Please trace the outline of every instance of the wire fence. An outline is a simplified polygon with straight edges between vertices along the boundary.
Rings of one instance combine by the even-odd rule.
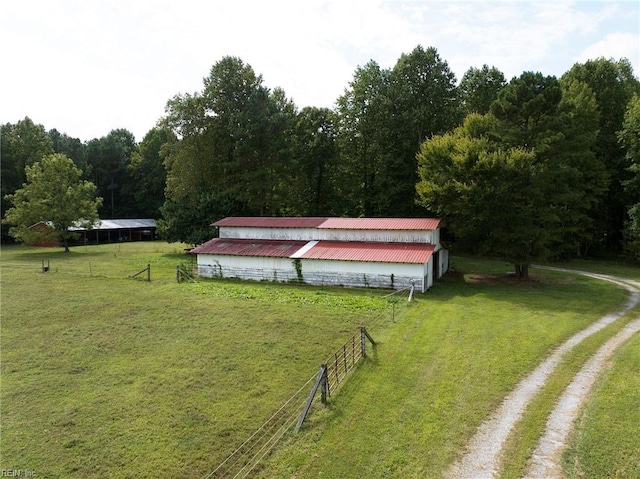
[[[318,401],[325,402],[326,397],[335,394],[341,384],[366,354],[365,344],[367,339],[375,346],[375,343],[364,327],[326,359],[321,368],[322,374],[314,374],[270,417],[245,441],[209,474],[206,479],[246,478],[260,467],[261,461],[267,457],[288,432],[299,429],[309,412]],[[151,265],[147,263],[146,268],[136,271],[123,271],[103,270],[89,262],[84,264],[62,265],[55,263],[55,272],[84,276],[127,278],[139,277],[151,281]],[[20,269],[47,272],[53,270],[49,262],[44,260],[40,264],[5,262],[0,263],[1,268]],[[392,316],[395,320],[395,308],[397,303],[406,300],[410,301],[413,293],[413,286],[391,292],[384,297],[392,304],[393,311]],[[189,266],[180,265],[173,269],[173,280],[179,282],[184,280],[193,281],[193,277],[189,273]],[[384,321],[388,321],[389,310],[370,316],[367,320],[367,327],[372,328]],[[314,393],[318,387],[324,387],[323,394],[319,397]],[[315,386],[310,394],[311,385]]]
[[[197,282],[192,267],[187,264],[154,264],[140,262],[139,269],[135,266],[120,266],[100,261],[85,261],[81,262],[61,261],[44,259],[37,263],[33,261],[27,262],[0,262],[0,270],[18,270],[36,273],[46,273],[79,277],[103,279],[140,279],[148,281],[165,282]]]
[[[327,395],[334,393],[350,372],[366,354],[365,344],[366,338],[374,345],[376,344],[363,326],[358,333],[353,335],[349,340],[323,363],[319,373],[309,378],[303,386],[292,396],[254,433],[205,478],[227,479],[246,478],[258,468],[262,460],[268,455],[284,436],[289,431],[296,425],[295,432],[299,430],[314,403],[318,402],[317,389],[322,388],[320,399],[324,404]],[[312,391],[308,394],[309,388],[313,383]]]
[[[304,407],[308,389],[315,378],[314,375],[246,440],[206,477],[206,479],[215,478],[223,479],[232,478],[245,478],[255,470],[263,459],[272,451],[275,446],[296,422]]]

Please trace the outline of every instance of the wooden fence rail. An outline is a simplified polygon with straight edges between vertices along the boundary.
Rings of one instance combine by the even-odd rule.
[[[189,281],[193,283],[196,283],[196,281],[194,277],[193,278],[193,274],[184,269],[179,265],[176,268],[176,281],[179,283],[183,280]]]
[[[147,272],[146,279],[149,283],[151,279],[151,268],[150,264],[147,264],[147,267],[135,274],[129,277],[131,278],[135,278],[143,273]]]

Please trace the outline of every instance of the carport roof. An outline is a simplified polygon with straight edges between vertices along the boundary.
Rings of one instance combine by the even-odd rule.
[[[91,230],[111,230],[124,229],[147,228],[156,228],[156,221],[153,219],[106,219],[104,220],[99,220]],[[72,227],[71,230],[80,231],[86,230],[86,228],[80,227]]]

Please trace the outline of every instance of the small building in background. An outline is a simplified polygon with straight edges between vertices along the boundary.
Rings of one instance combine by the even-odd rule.
[[[246,279],[300,282],[317,285],[337,285],[357,287],[375,287],[401,289],[414,285],[417,290],[424,292],[448,270],[448,252],[440,244],[439,220],[431,218],[399,218],[255,217],[229,217],[212,224],[218,228],[218,237],[194,248],[191,252],[197,255],[198,273],[204,277],[234,277]]]
[[[26,244],[30,246],[41,247],[55,247],[59,246],[59,241],[55,239],[52,239],[54,232],[53,228],[50,223],[44,221],[40,221],[28,227],[30,233],[33,233],[34,240],[26,241]]]
[[[157,239],[156,227],[156,220],[152,219],[108,219],[100,220],[91,229],[79,228],[72,228],[73,231],[79,233],[80,237],[77,241],[82,244],[94,244],[129,241],[144,241]]]
[[[69,229],[77,234],[78,238],[69,242],[71,244],[96,244],[129,241],[140,241],[153,240],[157,239],[156,222],[154,219],[116,219],[112,220],[100,220],[91,228],[73,227]],[[45,221],[41,221],[28,228],[44,239],[31,242],[28,245],[46,247],[55,247],[60,245],[57,240],[48,239],[52,236],[53,228],[50,222]]]

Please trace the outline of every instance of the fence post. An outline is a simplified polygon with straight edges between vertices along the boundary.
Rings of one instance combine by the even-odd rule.
[[[352,367],[355,366],[356,355],[355,350],[355,336],[356,335],[352,336]]]
[[[365,327],[363,326],[361,326],[361,352],[363,357],[367,356],[366,355],[366,347],[365,338],[366,340],[365,331]]]
[[[151,277],[150,270],[150,264],[148,264],[147,267],[147,281],[150,282],[150,275]]]
[[[300,429],[308,413],[318,388],[321,387],[321,395],[325,388],[321,386],[326,385],[327,372],[327,368],[326,364],[322,364],[315,383],[314,384],[305,404],[304,408],[295,428],[294,433],[297,433]]]
[[[180,280],[180,269],[179,265],[177,266],[176,267],[176,280],[179,284]]]
[[[327,402],[327,386],[328,380],[327,371],[328,369],[326,364],[322,364],[321,368],[322,368],[323,372],[324,370],[321,382],[321,400],[322,404],[326,404]]]

